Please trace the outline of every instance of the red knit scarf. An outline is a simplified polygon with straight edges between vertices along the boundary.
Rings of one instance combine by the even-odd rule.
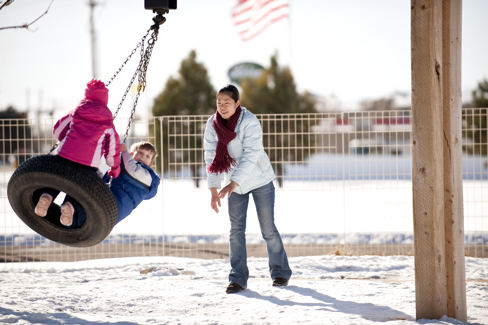
[[[208,172],[217,174],[230,171],[233,166],[237,166],[237,162],[228,154],[227,145],[236,137],[236,133],[234,131],[241,113],[241,108],[239,105],[235,112],[228,120],[224,120],[217,111],[213,120],[212,123],[218,137],[218,141],[215,156],[213,160],[210,164],[207,169]]]

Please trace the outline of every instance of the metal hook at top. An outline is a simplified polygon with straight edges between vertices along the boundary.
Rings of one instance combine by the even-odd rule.
[[[163,13],[159,12],[158,11],[157,15],[152,18],[152,19],[155,24],[154,24],[149,28],[154,29],[159,29],[159,26],[165,23],[166,22],[166,18],[163,15]]]

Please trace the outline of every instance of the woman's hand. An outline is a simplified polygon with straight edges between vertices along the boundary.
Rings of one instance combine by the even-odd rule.
[[[231,195],[231,194],[237,186],[238,184],[234,181],[232,181],[220,191],[218,195],[220,199],[224,198],[227,194],[229,198]]]
[[[211,188],[211,207],[217,214],[219,211],[218,207],[222,207],[221,206],[220,198],[218,193],[217,188]]]

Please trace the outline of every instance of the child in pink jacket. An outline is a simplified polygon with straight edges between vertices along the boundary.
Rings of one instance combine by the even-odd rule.
[[[94,79],[87,83],[85,97],[77,107],[58,120],[54,127],[53,134],[59,142],[57,149],[57,155],[74,162],[84,165],[93,167],[95,173],[98,169],[103,155],[110,169],[109,175],[115,178],[120,174],[120,140],[113,123],[112,113],[108,107],[108,90],[103,82]],[[35,213],[41,217],[45,217],[50,204],[59,191],[45,189],[35,208]],[[60,223],[68,227],[74,213],[74,208],[68,195],[61,207]]]

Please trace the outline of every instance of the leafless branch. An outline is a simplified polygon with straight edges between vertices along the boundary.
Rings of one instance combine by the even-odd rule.
[[[7,6],[11,4],[14,0],[7,0],[6,2],[2,4],[3,0],[1,3],[0,1],[1,6],[0,4],[0,10],[5,6]]]
[[[51,1],[46,11],[36,19],[30,23],[26,23],[18,26],[0,27],[0,30],[9,29],[13,29],[22,28],[29,29],[29,26],[35,23],[36,22],[45,15],[47,14],[54,0],[51,0]],[[11,4],[14,0],[6,0],[6,2],[2,4],[1,3],[0,10],[5,6],[7,6]]]

